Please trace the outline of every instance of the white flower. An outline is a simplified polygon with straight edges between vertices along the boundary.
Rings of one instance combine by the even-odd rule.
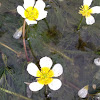
[[[54,90],[58,90],[61,86],[62,84],[60,80],[59,79],[55,79],[54,77],[58,77],[59,76],[63,73],[63,69],[61,64],[55,64],[53,68],[51,69],[53,63],[51,59],[48,57],[45,57],[41,58],[39,63],[41,68],[41,70],[39,70],[37,66],[33,63],[29,63],[27,67],[27,70],[30,75],[37,77],[37,79],[36,77],[37,82],[33,82],[29,84],[29,87],[31,91],[37,91],[43,88],[44,85],[48,85],[50,89]]]
[[[95,60],[94,58],[94,63],[98,66],[100,66],[100,58],[96,58]]]
[[[81,98],[86,98],[88,93],[88,85],[86,85],[86,86],[79,90],[78,92],[78,96]]]
[[[47,15],[47,11],[44,10],[45,6],[45,2],[44,4],[43,0],[40,0],[36,1],[36,2],[35,4],[35,0],[24,0],[24,2],[23,7],[19,5],[17,8],[17,12],[24,18],[25,18],[25,22],[26,21],[28,25],[33,24],[37,24],[37,21],[40,20],[44,19]]]
[[[86,19],[86,23],[89,25],[93,25],[91,24],[95,23],[95,19],[94,18],[91,14],[93,14],[98,13],[96,14],[100,13],[100,6],[95,6],[91,8],[90,7],[91,4],[93,0],[83,0],[83,7],[82,5],[79,11],[79,14],[82,14],[83,17],[84,15]]]

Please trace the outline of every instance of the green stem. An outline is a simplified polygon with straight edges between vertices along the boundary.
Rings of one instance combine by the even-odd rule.
[[[83,19],[83,16],[82,16],[78,26],[77,28],[77,32],[79,30]]]
[[[48,23],[46,19],[44,19],[45,24],[46,23],[48,30],[50,30],[49,24]]]
[[[28,98],[16,93],[10,91],[3,88],[0,88],[0,90],[9,94],[11,94],[24,99],[27,100],[33,100],[29,98]]]
[[[45,93],[47,96],[48,92],[48,88],[46,84],[45,86]]]
[[[34,53],[32,48],[30,39],[28,40],[29,46],[29,47],[34,58],[37,59],[35,54]]]
[[[47,97],[48,93],[48,88],[46,84],[45,87],[45,93],[44,91],[45,96],[45,100],[48,100],[48,95]]]
[[[29,30],[29,26],[27,26],[27,35],[28,37],[26,38],[29,38],[28,41],[29,47],[34,58],[37,60],[36,56],[33,50],[30,39],[30,36],[29,33],[30,35]]]

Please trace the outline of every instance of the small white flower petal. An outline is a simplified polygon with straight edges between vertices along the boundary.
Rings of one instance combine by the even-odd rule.
[[[45,4],[43,0],[37,0],[35,6],[33,6],[39,10],[44,10],[45,6]]]
[[[36,76],[38,70],[39,70],[37,66],[33,63],[29,63],[27,67],[27,70],[30,75],[35,76]]]
[[[96,6],[91,8],[92,10],[92,14],[98,13],[96,14],[100,13],[100,6]]]
[[[53,90],[57,90],[62,86],[62,82],[58,79],[53,79],[53,80],[49,85],[48,83],[49,88]]]
[[[95,20],[93,16],[88,16],[90,17],[86,17],[86,23],[89,25],[93,25],[91,24],[95,23]]]
[[[17,8],[17,12],[24,18],[25,18],[24,11],[25,11],[23,7],[22,6],[18,6]]]
[[[87,5],[90,6],[93,0],[83,0],[83,5]]]
[[[39,11],[39,15],[37,19],[37,20],[41,20],[45,18],[46,18],[47,14],[47,11],[43,10],[41,10]]]
[[[41,58],[39,63],[41,68],[44,67],[46,67],[51,68],[51,67],[53,63],[51,59],[51,58],[44,56],[46,57]]]
[[[26,9],[31,6],[32,8],[34,6],[35,0],[24,0],[24,4],[23,5],[25,9]]]
[[[18,29],[17,29],[13,36],[13,38],[18,39],[21,37],[22,33],[22,26]]]
[[[32,91],[38,91],[43,88],[44,85],[40,84],[37,82],[33,82],[29,85],[29,89]]]
[[[54,73],[54,77],[56,77],[60,76],[63,72],[63,68],[61,64],[55,64],[53,68],[52,69]]]
[[[84,87],[78,91],[78,96],[81,98],[86,98],[86,97],[88,93],[88,85]]]
[[[94,63],[98,66],[100,66],[100,58],[96,58],[95,60],[94,58]]]
[[[26,21],[28,25],[33,24],[37,24],[37,21],[31,21],[27,19],[24,20]]]

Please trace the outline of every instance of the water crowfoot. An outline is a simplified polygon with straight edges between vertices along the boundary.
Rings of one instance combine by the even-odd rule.
[[[39,63],[41,68],[41,70],[39,70],[37,66],[33,63],[29,63],[27,67],[27,70],[30,75],[37,77],[37,79],[36,77],[37,82],[33,82],[29,84],[29,87],[31,91],[37,91],[43,88],[44,85],[48,85],[50,89],[55,90],[57,90],[61,87],[62,83],[59,79],[55,79],[52,77],[57,77],[61,75],[63,73],[63,69],[61,64],[55,64],[53,68],[51,70],[51,67],[53,63],[51,59],[52,58],[46,57],[42,57],[44,58],[41,58]]]
[[[96,12],[96,14],[100,13],[100,6],[95,6],[91,8],[90,7],[91,4],[93,0],[83,0],[83,5],[80,7],[79,14],[83,14],[81,15],[83,16],[87,19],[86,20],[87,25],[93,25],[91,24],[95,23],[95,19],[94,18],[91,14],[95,14]]]
[[[28,25],[33,24],[37,24],[38,19],[39,20],[43,20],[42,19],[46,18],[47,14],[47,11],[44,10],[45,6],[45,2],[44,4],[43,0],[40,0],[36,1],[36,2],[35,4],[35,0],[24,0],[23,8],[22,6],[18,6],[17,8],[17,12],[24,18],[25,18],[25,22],[26,21]]]

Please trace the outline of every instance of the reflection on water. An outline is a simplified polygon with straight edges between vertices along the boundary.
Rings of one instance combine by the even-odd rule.
[[[15,53],[8,49],[0,45],[0,68],[4,68],[5,65],[2,59],[2,54],[5,54],[7,58],[7,66],[11,66],[7,70],[12,72],[8,73],[4,76],[6,77],[2,76],[2,72],[0,69],[0,76],[4,78],[0,79],[0,87],[4,88],[8,90],[22,95],[26,97],[27,97],[27,94],[31,96],[30,96],[32,100],[45,100],[43,99],[50,100],[83,100],[77,96],[78,90],[87,85],[89,85],[89,94],[93,94],[99,92],[100,74],[100,68],[93,63],[93,60],[98,57],[99,57],[100,43],[100,15],[99,13],[97,17],[95,14],[96,22],[96,23],[91,26],[86,25],[85,19],[83,19],[82,24],[79,31],[80,33],[80,37],[79,34],[75,30],[81,18],[81,17],[78,13],[78,11],[81,4],[82,6],[82,1],[76,0],[52,0],[54,1],[49,0],[45,0],[46,4],[51,6],[46,9],[48,11],[48,15],[46,19],[47,20],[43,20],[39,21],[37,25],[26,27],[26,42],[28,54],[30,61],[38,63],[38,62],[41,57],[48,56],[53,59],[54,63],[58,63],[62,64],[64,71],[63,75],[59,77],[61,80],[63,84],[61,88],[60,89],[56,91],[52,91],[48,89],[48,93],[44,95],[44,92],[45,88],[44,88],[40,91],[36,92],[32,92],[32,96],[31,92],[27,90],[27,86],[23,83],[27,80],[29,82],[35,81],[34,80],[33,76],[29,76],[26,70],[27,62],[25,56],[25,55],[18,57]],[[23,25],[23,19],[18,14],[15,9],[18,5],[22,5],[24,1],[16,0],[4,0],[0,1],[1,4],[0,9],[0,41],[8,46],[18,52],[22,52],[23,55],[24,53],[23,45],[22,40],[22,38],[21,38],[17,40],[13,38],[13,35],[18,28]],[[22,98],[13,95],[7,94],[4,91],[3,93],[0,89],[0,96],[1,94],[0,100],[22,100]],[[94,0],[96,1],[93,1],[92,5],[99,5],[100,7],[100,1],[98,0]],[[93,84],[96,84],[97,88],[98,89],[94,91],[92,87]],[[9,70],[13,68],[13,71]],[[92,100],[92,97],[90,97],[90,100]]]

